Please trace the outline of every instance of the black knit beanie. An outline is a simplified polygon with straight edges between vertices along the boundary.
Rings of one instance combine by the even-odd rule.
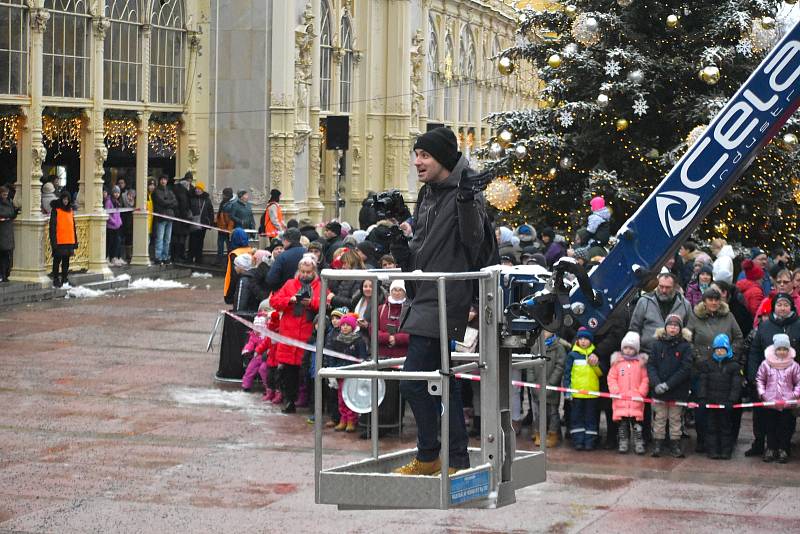
[[[413,150],[421,149],[427,152],[432,156],[447,169],[451,171],[455,168],[460,156],[458,151],[457,140],[453,131],[445,127],[438,127],[427,132],[419,136],[414,145]]]

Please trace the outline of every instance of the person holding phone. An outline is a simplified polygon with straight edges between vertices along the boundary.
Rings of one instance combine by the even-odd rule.
[[[380,358],[390,358],[405,357],[407,352],[410,334],[400,331],[400,324],[403,307],[407,300],[404,280],[394,280],[391,284],[387,301],[378,308],[378,349]]]

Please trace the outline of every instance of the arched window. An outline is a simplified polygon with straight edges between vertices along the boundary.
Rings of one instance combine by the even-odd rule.
[[[475,80],[476,76],[475,70],[476,56],[474,43],[471,32],[468,26],[464,25],[462,29],[460,37],[459,58],[459,70],[461,77],[459,89],[459,122],[466,123],[470,121],[471,109],[474,109]]]
[[[351,111],[351,92],[353,72],[353,65],[354,57],[352,39],[352,28],[351,23],[347,15],[344,15],[341,20],[341,31],[342,57],[340,79],[340,112],[347,113]]]
[[[153,0],[151,9],[150,20],[152,26],[150,52],[150,100],[157,103],[176,104],[183,104],[185,79],[185,48],[184,9],[182,0]]]
[[[445,71],[444,90],[444,113],[443,118],[445,122],[452,121],[453,117],[453,93],[452,80],[450,77],[453,73]],[[446,56],[445,61],[445,68],[452,70],[452,52],[454,49],[452,38],[448,33],[445,38],[445,52]]]
[[[438,44],[435,21],[429,17],[429,30],[427,57],[428,78],[427,97],[427,114],[430,121],[438,118],[438,103],[439,97],[438,93],[439,87]]]
[[[322,111],[329,111],[331,102],[332,48],[332,36],[330,18],[330,8],[327,0],[321,0],[320,47],[320,107]]]
[[[28,51],[28,12],[24,0],[0,0],[0,94],[12,94],[19,95],[28,93],[27,77]]]
[[[90,87],[91,74],[90,67],[91,41],[92,43],[91,21],[86,2],[82,0],[45,0],[44,7],[50,11],[50,18],[44,34],[43,65],[43,92],[45,96],[80,98],[87,98],[91,96]]]
[[[106,5],[106,15],[110,20],[110,28],[105,39],[104,64],[104,98],[109,100],[122,101],[141,101],[141,72],[142,66],[140,32],[142,0],[110,0]]]
[[[492,51],[491,56],[493,60],[488,62],[491,74],[488,77],[489,80],[497,80],[499,74],[495,69],[500,53],[502,50],[499,38],[495,36],[492,43]],[[501,111],[501,103],[502,83],[494,83],[492,90],[492,97],[490,101],[491,109],[487,110],[490,112],[497,112]]]

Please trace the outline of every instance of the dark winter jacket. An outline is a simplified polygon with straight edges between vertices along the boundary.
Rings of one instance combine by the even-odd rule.
[[[154,213],[161,214],[169,216],[176,217],[178,213],[178,202],[172,190],[164,186],[159,185],[153,192],[151,196],[153,204],[153,209]],[[160,221],[164,219],[156,219]]]
[[[298,269],[298,264],[303,255],[307,252],[306,248],[299,244],[293,244],[282,252],[275,260],[270,268],[265,281],[272,291],[278,291],[286,282],[294,277]]]
[[[237,284],[236,290],[233,302],[233,307],[232,311],[237,312],[257,312],[261,300],[258,295],[257,282],[255,278],[256,272],[253,270],[249,270],[240,274]]]
[[[745,339],[753,328],[753,320],[754,318],[747,308],[743,295],[737,290],[735,286],[732,286],[732,290],[728,297],[728,305],[731,313],[736,320]]]
[[[767,320],[761,322],[753,338],[747,361],[747,379],[752,383],[754,383],[759,366],[764,359],[764,350],[773,343],[773,335],[780,333],[784,333],[789,336],[792,347],[797,351],[800,347],[800,322],[796,313],[785,319],[779,319],[772,313]]]
[[[667,336],[666,331],[662,328],[656,331],[655,340],[648,352],[650,356],[647,365],[648,374],[652,396],[658,399],[666,400],[687,401],[689,394],[690,380],[693,362],[691,339],[691,332],[687,329],[683,329],[681,335],[673,337]],[[660,383],[666,383],[669,389],[664,393],[659,395],[655,394],[654,388]]]
[[[356,293],[360,291],[362,280],[332,280],[330,286],[330,290],[335,294],[329,306],[331,308],[346,307],[352,310],[353,298]]]
[[[180,181],[173,186],[173,192],[177,201],[176,217],[183,219],[191,219],[190,195],[192,194],[187,187],[181,184],[189,182]],[[183,222],[173,221],[173,235],[184,235],[188,234],[190,229],[188,224]]]
[[[13,250],[15,245],[14,240],[13,221],[17,216],[18,212],[14,205],[10,197],[6,200],[0,199],[0,251],[6,251]],[[0,272],[0,275],[5,274]]]
[[[473,270],[481,260],[480,256],[485,249],[490,249],[496,257],[496,240],[493,232],[487,233],[488,220],[483,195],[477,195],[474,200],[463,202],[457,200],[457,187],[463,172],[472,173],[468,168],[466,159],[462,155],[448,178],[442,182],[426,184],[422,199],[416,206],[414,217],[414,236],[409,244],[410,254],[410,271],[419,269],[425,272],[461,272]],[[404,319],[403,329],[411,334],[439,339],[439,306],[445,304],[447,312],[447,334],[452,339],[463,339],[473,294],[473,283],[469,281],[449,281],[446,285],[446,303],[439,304],[437,296],[437,284],[432,282],[414,284],[413,300]]]
[[[252,209],[249,202],[244,202],[237,198],[235,198],[227,205],[228,213],[236,227],[240,227],[244,229],[255,229],[255,224]]]
[[[320,237],[314,226],[304,226],[299,228],[301,235],[306,237],[310,241],[308,242],[320,241]]]
[[[374,245],[378,256],[390,253],[390,248],[392,240],[392,224],[388,221],[384,220],[379,222],[368,235],[365,239]]]
[[[200,196],[194,194],[191,198],[190,203],[190,207],[193,218],[200,216],[199,223],[210,226],[214,224],[214,217],[213,204],[208,193],[204,192]],[[191,231],[204,230],[204,228],[196,226],[192,226]]]
[[[339,329],[332,329],[326,334],[325,343],[325,348],[332,351],[338,352],[364,360],[368,359],[369,355],[367,347],[363,337],[359,331],[355,331],[349,335],[343,335]],[[348,360],[325,355],[325,367],[339,367],[356,363]]]
[[[731,343],[735,360],[743,366],[746,359],[742,349],[743,337],[740,329],[728,306],[725,302],[720,302],[720,309],[715,313],[711,314],[707,309],[705,303],[701,302],[694,307],[686,326],[692,333],[693,353],[696,367],[702,362],[711,358],[713,339],[719,334],[726,334]]]
[[[373,206],[371,207],[372,198],[368,198],[362,201],[362,206],[359,212],[358,218],[359,220],[359,228],[365,231],[372,225],[377,223],[378,219],[377,213]]]
[[[547,262],[548,267],[552,267],[559,259],[567,255],[565,246],[560,242],[552,241],[546,248],[544,252],[545,258]]]
[[[326,265],[330,265],[333,260],[333,255],[338,249],[343,247],[343,242],[340,236],[335,236],[331,238],[323,240],[324,250],[324,257]]]
[[[739,401],[741,396],[742,374],[742,366],[733,359],[728,359],[718,362],[711,358],[709,358],[700,362],[697,368],[699,383],[697,398],[699,402],[730,405]]]
[[[642,350],[648,352],[655,339],[655,333],[659,328],[663,328],[666,317],[671,314],[675,314],[681,317],[685,325],[690,312],[690,308],[688,303],[680,293],[676,291],[675,299],[668,314],[662,316],[660,305],[655,293],[649,293],[645,295],[638,300],[631,317],[630,330],[640,334]]]

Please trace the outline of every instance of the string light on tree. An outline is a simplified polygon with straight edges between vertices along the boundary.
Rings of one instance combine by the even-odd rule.
[[[704,125],[699,125],[692,129],[686,138],[686,143],[687,147],[693,146],[706,130],[709,125],[703,124]]]
[[[7,115],[3,116],[0,116],[0,152],[11,152],[16,146],[20,131],[20,117],[17,115]]]

